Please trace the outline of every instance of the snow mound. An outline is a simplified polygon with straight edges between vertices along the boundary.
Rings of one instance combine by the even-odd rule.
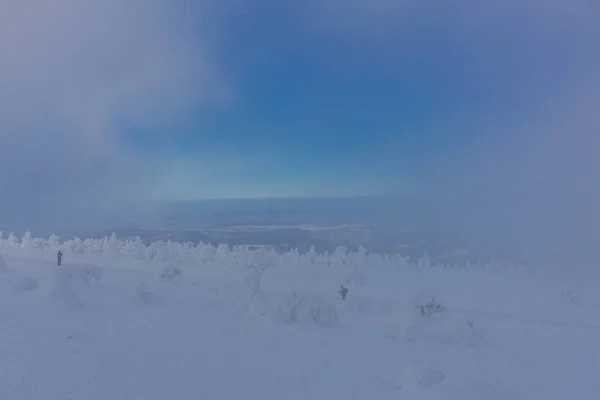
[[[158,300],[158,296],[155,292],[150,291],[146,283],[142,282],[137,285],[135,293],[138,300],[142,303],[147,304],[154,303]]]
[[[84,282],[89,283],[93,281],[100,281],[103,277],[103,271],[100,267],[90,264],[78,264],[74,265],[67,265],[57,268],[56,279],[65,282],[69,280],[79,280]]]
[[[266,317],[269,312],[269,306],[268,301],[264,298],[260,296],[254,296],[251,301],[246,314],[249,317]]]
[[[291,295],[286,295],[269,310],[269,315],[274,322],[288,324],[300,324],[304,323],[320,325],[330,325],[338,321],[336,309],[333,304],[323,299],[315,297],[298,295],[294,293]]]
[[[38,278],[27,277],[21,279],[18,286],[20,290],[25,291],[33,291],[38,289],[40,284]]]
[[[523,400],[521,396],[501,384],[482,379],[469,378],[453,379],[447,376],[439,369],[419,363],[409,362],[403,370],[400,377],[400,381],[397,387],[403,395],[403,398],[430,400]]]
[[[54,305],[62,309],[77,310],[82,309],[83,305],[77,296],[74,290],[69,286],[68,281],[64,277],[59,275],[55,280],[50,290],[49,295],[49,301]]]
[[[374,307],[372,303],[368,298],[360,296],[353,296],[348,298],[344,301],[344,308],[353,313],[360,314],[367,314],[373,311],[375,307]]]
[[[80,267],[78,268],[83,269],[83,274],[88,282],[91,281],[98,281],[102,280],[103,276],[103,269],[95,265],[89,264],[82,264],[78,266]]]
[[[393,300],[385,299],[383,300],[379,300],[376,304],[377,309],[384,314],[390,315],[389,314],[393,313],[394,309],[394,305],[395,305]]]
[[[341,307],[346,311],[353,314],[366,315],[390,315],[394,309],[394,301],[390,300],[373,300],[364,296],[352,296],[341,302]]]
[[[446,375],[438,369],[423,366],[413,363],[409,363],[404,369],[401,375],[399,389],[406,392],[413,392],[424,389],[428,389],[436,386],[446,380]]]

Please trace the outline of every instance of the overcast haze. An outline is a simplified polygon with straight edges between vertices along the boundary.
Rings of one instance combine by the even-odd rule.
[[[600,185],[600,6],[596,1],[514,0],[493,3],[470,0],[449,2],[333,0],[273,3],[242,1],[146,1],[4,0],[0,5],[0,220],[34,219],[49,215],[110,215],[130,204],[151,206],[155,201],[218,198],[381,195],[398,197],[398,210],[384,210],[392,214],[409,205],[422,220],[423,228],[461,231],[471,238],[516,248],[590,262],[598,257]]]

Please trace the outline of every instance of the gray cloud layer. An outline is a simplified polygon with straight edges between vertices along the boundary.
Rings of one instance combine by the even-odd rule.
[[[477,154],[466,154],[455,162],[456,168],[438,184],[438,193],[444,193],[449,201],[441,203],[441,220],[451,220],[454,227],[467,231],[473,240],[491,248],[495,247],[506,253],[565,264],[600,266],[600,113],[600,48],[597,43],[600,39],[600,7],[596,2],[576,1],[572,2],[529,2],[538,10],[543,29],[535,33],[537,25],[532,24],[516,32],[534,32],[520,40],[532,40],[540,58],[539,64],[528,73],[535,84],[528,89],[535,94],[523,107],[520,118],[510,124],[497,117],[484,127],[479,127],[483,136],[487,130],[496,130],[499,138],[495,141],[483,140]],[[514,26],[509,26],[505,35],[510,35]]]
[[[478,61],[474,69],[486,78],[479,81],[485,94],[493,98],[495,88],[504,88],[500,76],[509,69],[523,86],[512,88],[518,95],[510,112],[489,107],[472,111],[472,115],[461,115],[476,138],[471,143],[446,151],[443,155],[430,159],[421,173],[421,181],[427,188],[415,210],[422,225],[459,232],[476,246],[510,257],[563,263],[600,265],[600,112],[600,6],[597,2],[582,0],[571,1],[511,0],[499,2],[464,0],[445,2],[376,0],[372,1],[354,1],[328,0],[320,3],[322,12],[307,14],[323,33],[336,34],[362,44],[386,46],[399,52],[409,43],[419,42],[419,36],[410,34],[424,21],[446,24],[440,31],[456,33],[456,48],[476,56],[465,61]],[[452,131],[451,121],[439,121],[437,131]],[[417,51],[428,52],[427,43]],[[508,87],[517,81],[511,80]]]

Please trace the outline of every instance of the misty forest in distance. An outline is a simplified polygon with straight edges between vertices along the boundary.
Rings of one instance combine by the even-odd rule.
[[[313,247],[318,252],[332,253],[339,245],[355,252],[360,245],[372,253],[407,256],[416,259],[426,256],[434,263],[453,266],[493,261],[530,267],[559,266],[585,267],[577,263],[577,255],[572,252],[573,243],[565,240],[563,248],[552,248],[544,242],[540,252],[529,245],[512,224],[504,226],[504,230],[491,229],[478,231],[473,234],[461,229],[442,228],[436,223],[434,209],[417,207],[415,200],[409,198],[362,197],[339,198],[249,199],[186,201],[157,205],[143,212],[131,209],[109,218],[97,219],[81,217],[74,219],[64,218],[59,221],[47,221],[37,227],[35,222],[28,225],[15,224],[15,229],[4,229],[6,234],[11,231],[20,237],[27,229],[37,236],[47,237],[55,233],[63,240],[74,238],[104,238],[114,233],[121,239],[133,239],[139,236],[145,244],[160,240],[166,241],[236,245],[258,245],[284,252],[296,249],[303,253]],[[593,254],[596,248],[589,248]]]

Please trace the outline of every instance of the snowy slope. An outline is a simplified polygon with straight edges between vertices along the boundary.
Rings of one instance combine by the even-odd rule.
[[[398,258],[340,251],[331,255],[278,253],[240,248],[232,249],[164,243],[148,247],[120,240],[59,242],[58,238],[42,239],[0,240],[0,383],[0,398],[13,400],[210,399],[292,399],[474,399],[589,400],[600,398],[600,288],[594,276],[562,271],[530,271],[522,268],[488,265],[459,270]],[[55,254],[59,247],[65,252],[64,267],[55,267]],[[350,290],[344,301],[337,292],[342,284]],[[428,306],[434,297],[439,310]]]

